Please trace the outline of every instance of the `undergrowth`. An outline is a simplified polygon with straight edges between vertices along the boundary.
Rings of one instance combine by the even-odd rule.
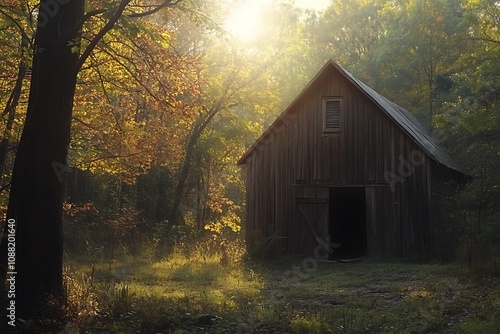
[[[359,263],[346,264],[321,262],[306,278],[300,275],[290,278],[282,274],[289,270],[301,270],[298,265],[303,258],[290,258],[277,261],[259,262],[247,261],[242,242],[215,238],[209,238],[194,244],[179,243],[170,255],[160,259],[144,257],[105,263],[83,263],[68,260],[64,271],[68,302],[65,310],[69,321],[64,333],[177,333],[442,333],[497,333],[500,329],[500,278],[492,276],[473,275],[455,265],[384,262],[366,259]]]

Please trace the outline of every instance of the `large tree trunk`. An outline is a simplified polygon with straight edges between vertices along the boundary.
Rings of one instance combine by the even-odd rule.
[[[70,135],[71,117],[76,83],[78,54],[75,50],[79,39],[80,27],[76,25],[82,22],[85,0],[58,1],[42,0],[40,6],[38,27],[35,40],[35,50],[27,115],[14,164],[7,216],[9,222],[15,221],[15,267],[7,266],[7,245],[5,237],[9,232],[7,223],[1,245],[1,253],[2,275],[15,278],[15,301],[17,319],[29,320],[42,316],[41,312],[49,299],[57,305],[64,300],[62,276],[62,228],[63,172],[66,165]]]

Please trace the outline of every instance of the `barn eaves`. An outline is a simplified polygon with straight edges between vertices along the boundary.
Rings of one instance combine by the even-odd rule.
[[[389,100],[355,77],[341,66],[332,60],[329,60],[297,97],[278,117],[271,125],[256,141],[246,152],[238,162],[238,165],[243,165],[256,148],[268,142],[272,137],[272,133],[276,132],[282,125],[287,123],[288,119],[296,116],[290,113],[294,106],[310,88],[316,80],[320,76],[332,66],[336,69],[365,95],[371,100],[411,138],[415,141],[420,148],[439,165],[443,165],[450,169],[460,173],[466,175],[463,169],[458,163],[454,161],[446,151],[416,119],[409,111]]]

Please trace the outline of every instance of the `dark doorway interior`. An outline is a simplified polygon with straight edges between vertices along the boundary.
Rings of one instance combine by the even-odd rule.
[[[334,259],[356,258],[365,255],[367,251],[366,211],[366,196],[364,187],[339,187],[330,189],[329,212],[329,230],[331,242],[341,244],[331,256]]]

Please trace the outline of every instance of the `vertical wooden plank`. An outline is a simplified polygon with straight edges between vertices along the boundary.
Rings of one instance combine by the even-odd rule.
[[[334,185],[352,185],[365,186],[373,183],[384,184],[386,170],[399,176],[399,156],[408,158],[410,153],[419,148],[386,114],[335,69],[331,68],[314,83],[306,94],[289,111],[296,115],[270,142],[248,159],[247,191],[248,210],[247,229],[266,232],[273,223],[275,233],[289,237],[280,247],[295,250],[302,230],[296,211],[296,188],[291,185],[300,182],[311,185],[317,181]],[[426,160],[425,165],[404,177],[404,182],[398,182],[394,193],[387,187],[366,187],[366,203],[370,250],[381,252],[394,252],[407,255],[415,250],[423,253],[432,239],[432,202],[433,192],[431,183],[430,160]],[[323,96],[342,96],[345,115],[343,119],[344,132],[327,136],[322,134],[322,100]]]

